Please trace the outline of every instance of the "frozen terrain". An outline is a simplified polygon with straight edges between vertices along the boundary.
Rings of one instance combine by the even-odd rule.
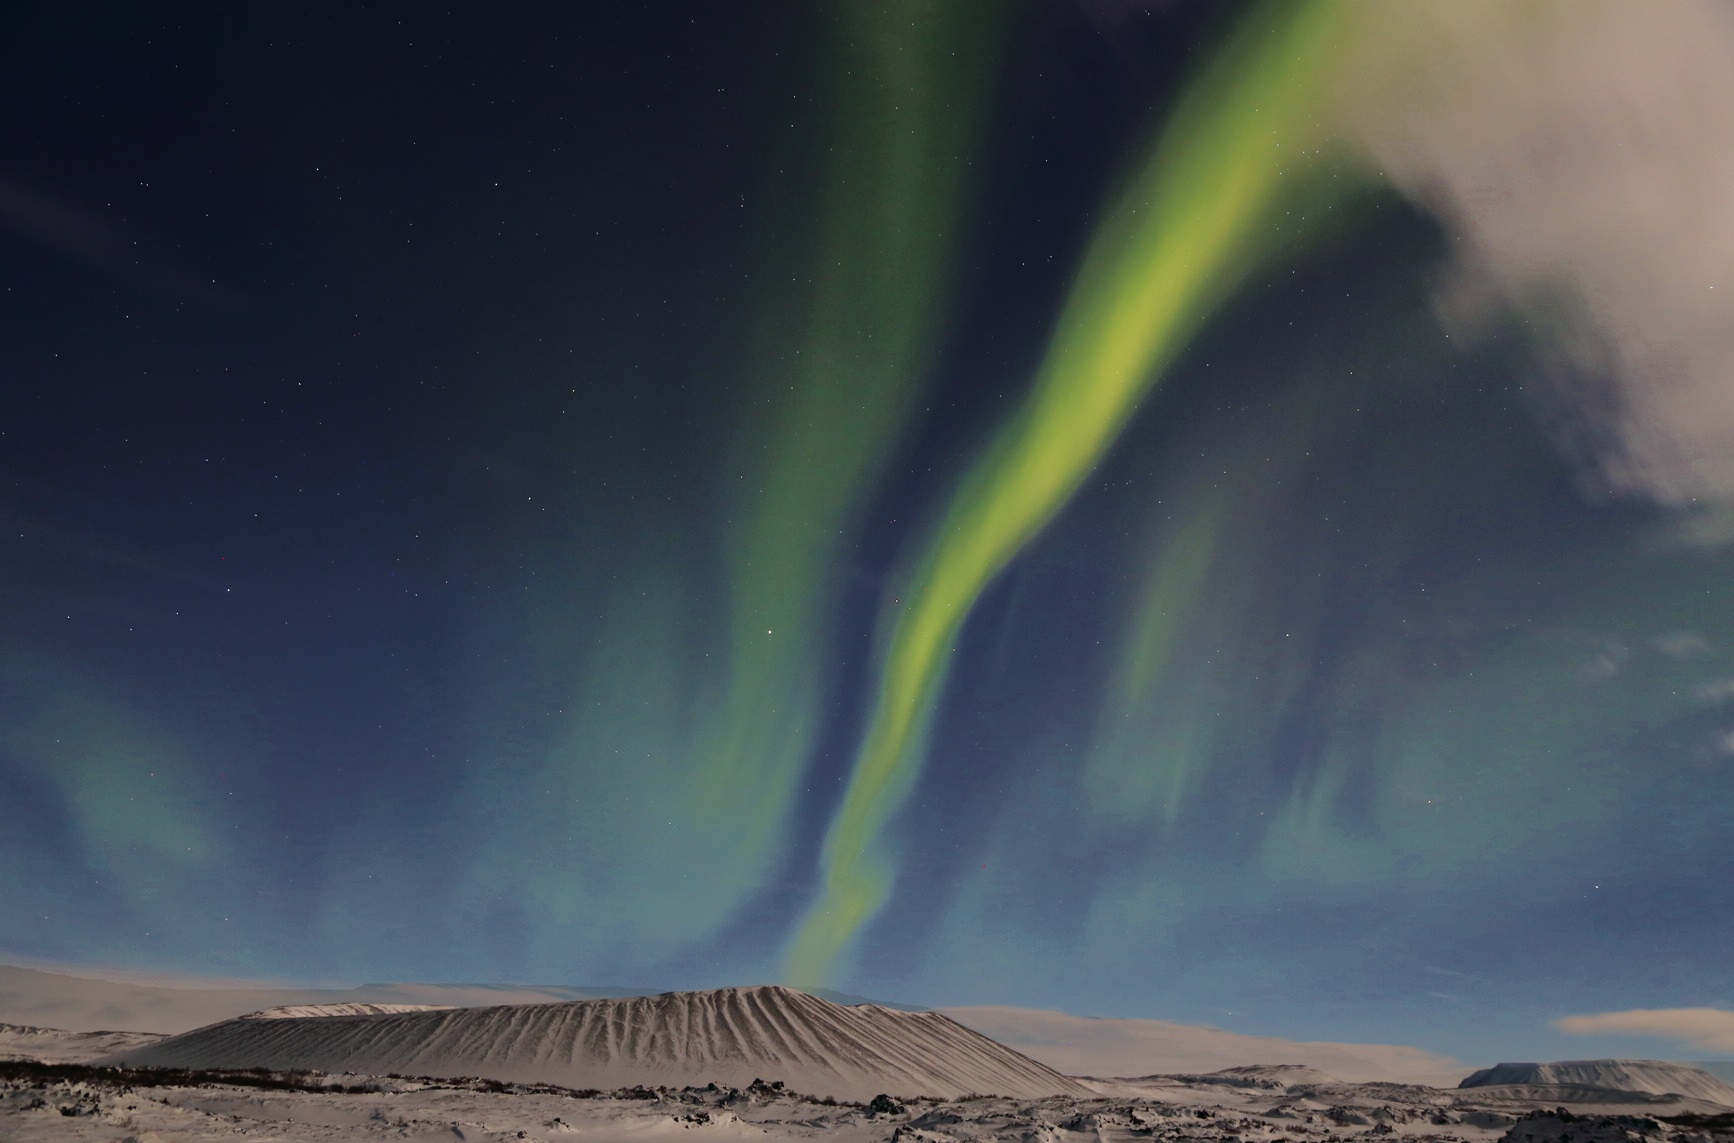
[[[1114,1143],[1151,1139],[1171,1143],[1712,1143],[1734,1142],[1734,1115],[1702,1101],[1602,1090],[1600,1099],[1547,1105],[1478,1089],[1444,1089],[1392,1084],[1348,1084],[1273,1067],[1268,1073],[1145,1078],[1135,1091],[1019,1099],[991,1096],[954,1100],[825,1101],[793,1093],[779,1084],[642,1087],[601,1093],[475,1081],[341,1075],[134,1073],[0,1064],[0,1138],[12,1143],[184,1143],[249,1140],[297,1143],[380,1140],[452,1143],[459,1140],[621,1141],[674,1139],[833,1140],[837,1143],[967,1143],[996,1140],[1042,1143]]]
[[[1734,1089],[1686,1065],[1624,1060],[1501,1065],[1478,1072],[1462,1085],[1347,1081],[1294,1052],[1377,1047],[1268,1041],[1289,1058],[1270,1063],[1109,1078],[1068,1077],[935,1013],[836,1004],[788,989],[769,987],[595,1001],[457,1008],[381,1000],[271,1006],[176,1036],[0,1025],[0,1139],[10,1143],[158,1143],[386,1141],[747,1139],[893,1143],[1116,1143],[1133,1140],[1206,1143],[1734,1143]],[[1086,1021],[1134,1035],[1137,1060],[1187,1043],[1158,1021]],[[1022,1029],[1059,1029],[1075,1018],[1037,1013]],[[1246,1051],[1250,1036],[1219,1042],[1217,1050]],[[1369,1064],[1366,1054],[1340,1056],[1350,1068]]]
[[[9,1027],[16,1053],[43,1061],[87,1059],[98,1044],[119,1045],[96,1066],[0,1061],[0,1138],[12,1143],[158,1143],[382,1141],[747,1139],[909,1143],[1165,1141],[1183,1143],[1734,1143],[1734,1106],[1681,1089],[1723,1094],[1713,1077],[1689,1068],[1646,1061],[1598,1061],[1486,1068],[1471,1086],[1451,1088],[1386,1082],[1352,1083],[1300,1063],[1238,1066],[1217,1071],[1104,1079],[1064,1077],[939,1015],[835,1004],[788,989],[769,987],[561,1004],[355,1013],[344,1005],[234,1019],[170,1038]]]

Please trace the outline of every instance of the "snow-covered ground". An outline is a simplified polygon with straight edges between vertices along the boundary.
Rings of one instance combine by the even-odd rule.
[[[1111,1143],[1150,1139],[1184,1143],[1496,1143],[1709,1143],[1718,1137],[1707,1126],[1666,1123],[1657,1116],[1720,1111],[1699,1101],[1603,1092],[1601,1100],[1571,1104],[1566,1118],[1535,1101],[1410,1085],[1295,1082],[1275,1068],[1271,1076],[1148,1077],[1109,1095],[839,1103],[814,1100],[764,1085],[740,1089],[709,1087],[588,1094],[475,1081],[424,1081],[362,1076],[297,1077],[312,1090],[258,1088],[264,1076],[236,1076],[237,1083],[182,1081],[180,1086],[142,1086],[112,1073],[104,1080],[14,1074],[0,1082],[0,1137],[12,1143],[203,1143],[236,1139],[304,1143],[352,1140],[440,1141],[511,1140],[574,1141],[690,1139],[834,1140],[838,1143],[936,1143],[996,1140]]]
[[[195,1143],[239,1139],[290,1143],[344,1140],[588,1140],[733,1139],[911,1143],[1163,1141],[1177,1143],[1734,1143],[1734,1108],[1727,1089],[1703,1072],[1650,1061],[1588,1061],[1488,1068],[1473,1087],[1346,1081],[1313,1058],[1110,1078],[1067,1076],[934,1012],[903,1012],[871,1004],[842,1006],[787,988],[764,987],[608,1000],[448,1009],[360,999],[233,1018],[175,1036],[0,1025],[0,1139],[8,1143]],[[1131,1029],[1161,1049],[1166,1027]],[[1216,1051],[1247,1052],[1247,1043],[1223,1041]],[[1356,1068],[1368,1057],[1350,1053],[1340,1061]],[[1272,1041],[1285,1056],[1296,1046]]]

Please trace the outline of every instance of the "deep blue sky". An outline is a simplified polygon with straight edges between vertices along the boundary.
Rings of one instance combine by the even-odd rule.
[[[694,987],[771,979],[819,886],[820,851],[857,753],[909,560],[956,485],[1028,388],[1091,231],[1191,72],[1226,33],[1223,5],[1072,5],[1036,0],[911,19],[909,4],[291,5],[9,4],[0,21],[0,643],[0,952],[70,963],[297,979],[522,980]],[[1520,320],[1452,338],[1431,301],[1448,236],[1392,191],[1366,186],[1301,248],[1260,264],[1202,328],[1060,514],[992,583],[963,628],[908,797],[877,841],[895,885],[834,970],[833,987],[919,1003],[1004,1003],[1185,1020],[1284,1036],[1412,1042],[1469,1057],[1570,1053],[1546,1022],[1573,1012],[1731,1003],[1734,617],[1728,550],[1666,542],[1661,509],[1589,492]]]

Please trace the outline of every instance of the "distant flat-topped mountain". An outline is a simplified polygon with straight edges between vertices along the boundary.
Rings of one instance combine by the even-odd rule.
[[[1565,1086],[1645,1093],[1655,1095],[1676,1094],[1690,1096],[1734,1107],[1734,1086],[1692,1066],[1665,1061],[1604,1059],[1542,1063],[1503,1063],[1475,1072],[1460,1082],[1460,1088],[1499,1086]]]
[[[208,1069],[262,1068],[476,1077],[602,1089],[632,1086],[748,1085],[755,1079],[782,1081],[797,1092],[860,1101],[877,1095],[954,1097],[972,1093],[1025,1097],[1091,1094],[1082,1085],[937,1013],[898,1011],[871,1005],[846,1007],[784,987],[764,986],[617,999],[380,1014],[230,1020],[112,1055],[102,1063]]]

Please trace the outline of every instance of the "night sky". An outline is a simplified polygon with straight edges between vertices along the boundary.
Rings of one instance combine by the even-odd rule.
[[[998,1003],[1187,1021],[1297,1038],[1399,1041],[1471,1057],[1573,1054],[1548,1022],[1573,1013],[1734,1003],[1734,255],[1731,103],[1693,115],[1732,81],[1726,6],[1692,0],[1640,31],[1614,0],[1539,5],[1552,16],[1507,28],[1486,0],[1435,10],[1424,66],[1378,0],[1237,3],[1029,0],[517,4],[24,3],[0,6],[0,953],[54,963],[295,980],[521,981],[682,988],[779,980],[922,1004]]]

